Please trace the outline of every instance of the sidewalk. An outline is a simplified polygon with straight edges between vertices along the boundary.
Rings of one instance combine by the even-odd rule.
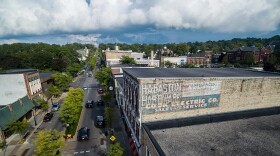
[[[125,130],[125,128],[121,117],[120,110],[116,104],[115,105],[115,100],[114,97],[110,103],[110,106],[113,110],[113,116],[112,127],[114,130],[114,135],[116,139],[114,142],[119,142],[121,146],[125,150],[123,155],[126,156],[131,156],[132,154],[131,149],[129,143],[129,139]],[[111,142],[109,138],[112,136],[108,135],[108,141]],[[108,150],[109,152],[109,148],[108,146]],[[110,145],[109,143],[108,145]]]
[[[37,125],[35,125],[35,122],[34,117],[32,117],[27,121],[31,124],[30,133],[23,144],[19,144],[20,138],[21,137],[17,134],[15,134],[10,137],[6,139],[8,145],[6,149],[7,150],[0,150],[0,156],[4,156],[4,152],[5,154],[5,156],[24,156],[28,151],[30,149],[35,146],[34,145],[34,144],[29,142],[29,140],[37,130],[40,125],[42,124],[45,113],[46,112],[40,111],[42,110],[37,110],[36,113],[36,117],[35,117]],[[53,99],[53,102],[57,102],[65,98],[67,94],[68,93],[62,93],[62,94],[60,97],[56,98]],[[49,109],[50,110],[51,108],[51,100],[48,101]]]

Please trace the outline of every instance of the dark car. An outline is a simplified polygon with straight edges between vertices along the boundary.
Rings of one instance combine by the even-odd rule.
[[[88,100],[85,105],[86,108],[93,108],[94,102],[93,100]]]
[[[43,121],[46,122],[51,120],[53,116],[53,113],[47,113],[44,117]]]
[[[92,77],[92,73],[91,75],[89,72],[88,77]]]
[[[102,100],[98,100],[97,103],[97,105],[104,105],[104,101]]]
[[[81,128],[78,132],[78,137],[77,135],[78,139],[77,137],[78,141],[85,141],[89,140],[89,135],[90,129],[86,127]]]
[[[104,128],[105,127],[105,123],[104,118],[103,116],[96,116],[95,122],[95,126],[100,128]]]

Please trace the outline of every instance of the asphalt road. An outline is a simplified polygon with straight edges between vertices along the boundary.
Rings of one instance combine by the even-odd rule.
[[[104,133],[104,129],[96,128],[94,124],[95,117],[98,115],[104,115],[104,106],[97,106],[95,103],[93,108],[85,108],[85,104],[87,100],[92,100],[96,101],[101,98],[99,94],[97,92],[98,87],[100,86],[94,77],[96,75],[89,70],[88,68],[84,74],[79,76],[79,77],[75,82],[70,85],[81,88],[85,87],[89,87],[88,88],[85,92],[83,106],[83,110],[82,110],[77,130],[78,130],[83,127],[88,127],[90,130],[90,139],[87,141],[82,142],[78,141],[77,140],[77,132],[73,139],[67,140],[66,145],[63,149],[63,155],[81,155],[85,156],[86,155],[90,156],[95,155],[104,155],[106,151],[106,146],[105,144],[101,145],[100,139],[105,137]],[[93,77],[88,77],[86,73],[91,73]]]

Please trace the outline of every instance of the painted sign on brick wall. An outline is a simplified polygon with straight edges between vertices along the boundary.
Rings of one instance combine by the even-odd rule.
[[[220,88],[221,82],[210,82],[192,83],[188,83],[176,82],[174,83],[165,83],[149,84],[145,84],[141,86],[142,98],[142,109],[144,114],[148,114],[153,113],[171,111],[176,111],[194,109],[203,108],[216,107],[219,105],[220,97]]]

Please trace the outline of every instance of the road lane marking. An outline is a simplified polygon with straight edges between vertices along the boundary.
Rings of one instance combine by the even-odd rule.
[[[80,151],[80,153],[84,153],[84,151]]]
[[[78,152],[74,152],[74,155],[80,153]]]
[[[88,151],[90,150],[86,151],[87,153],[91,151]]]

